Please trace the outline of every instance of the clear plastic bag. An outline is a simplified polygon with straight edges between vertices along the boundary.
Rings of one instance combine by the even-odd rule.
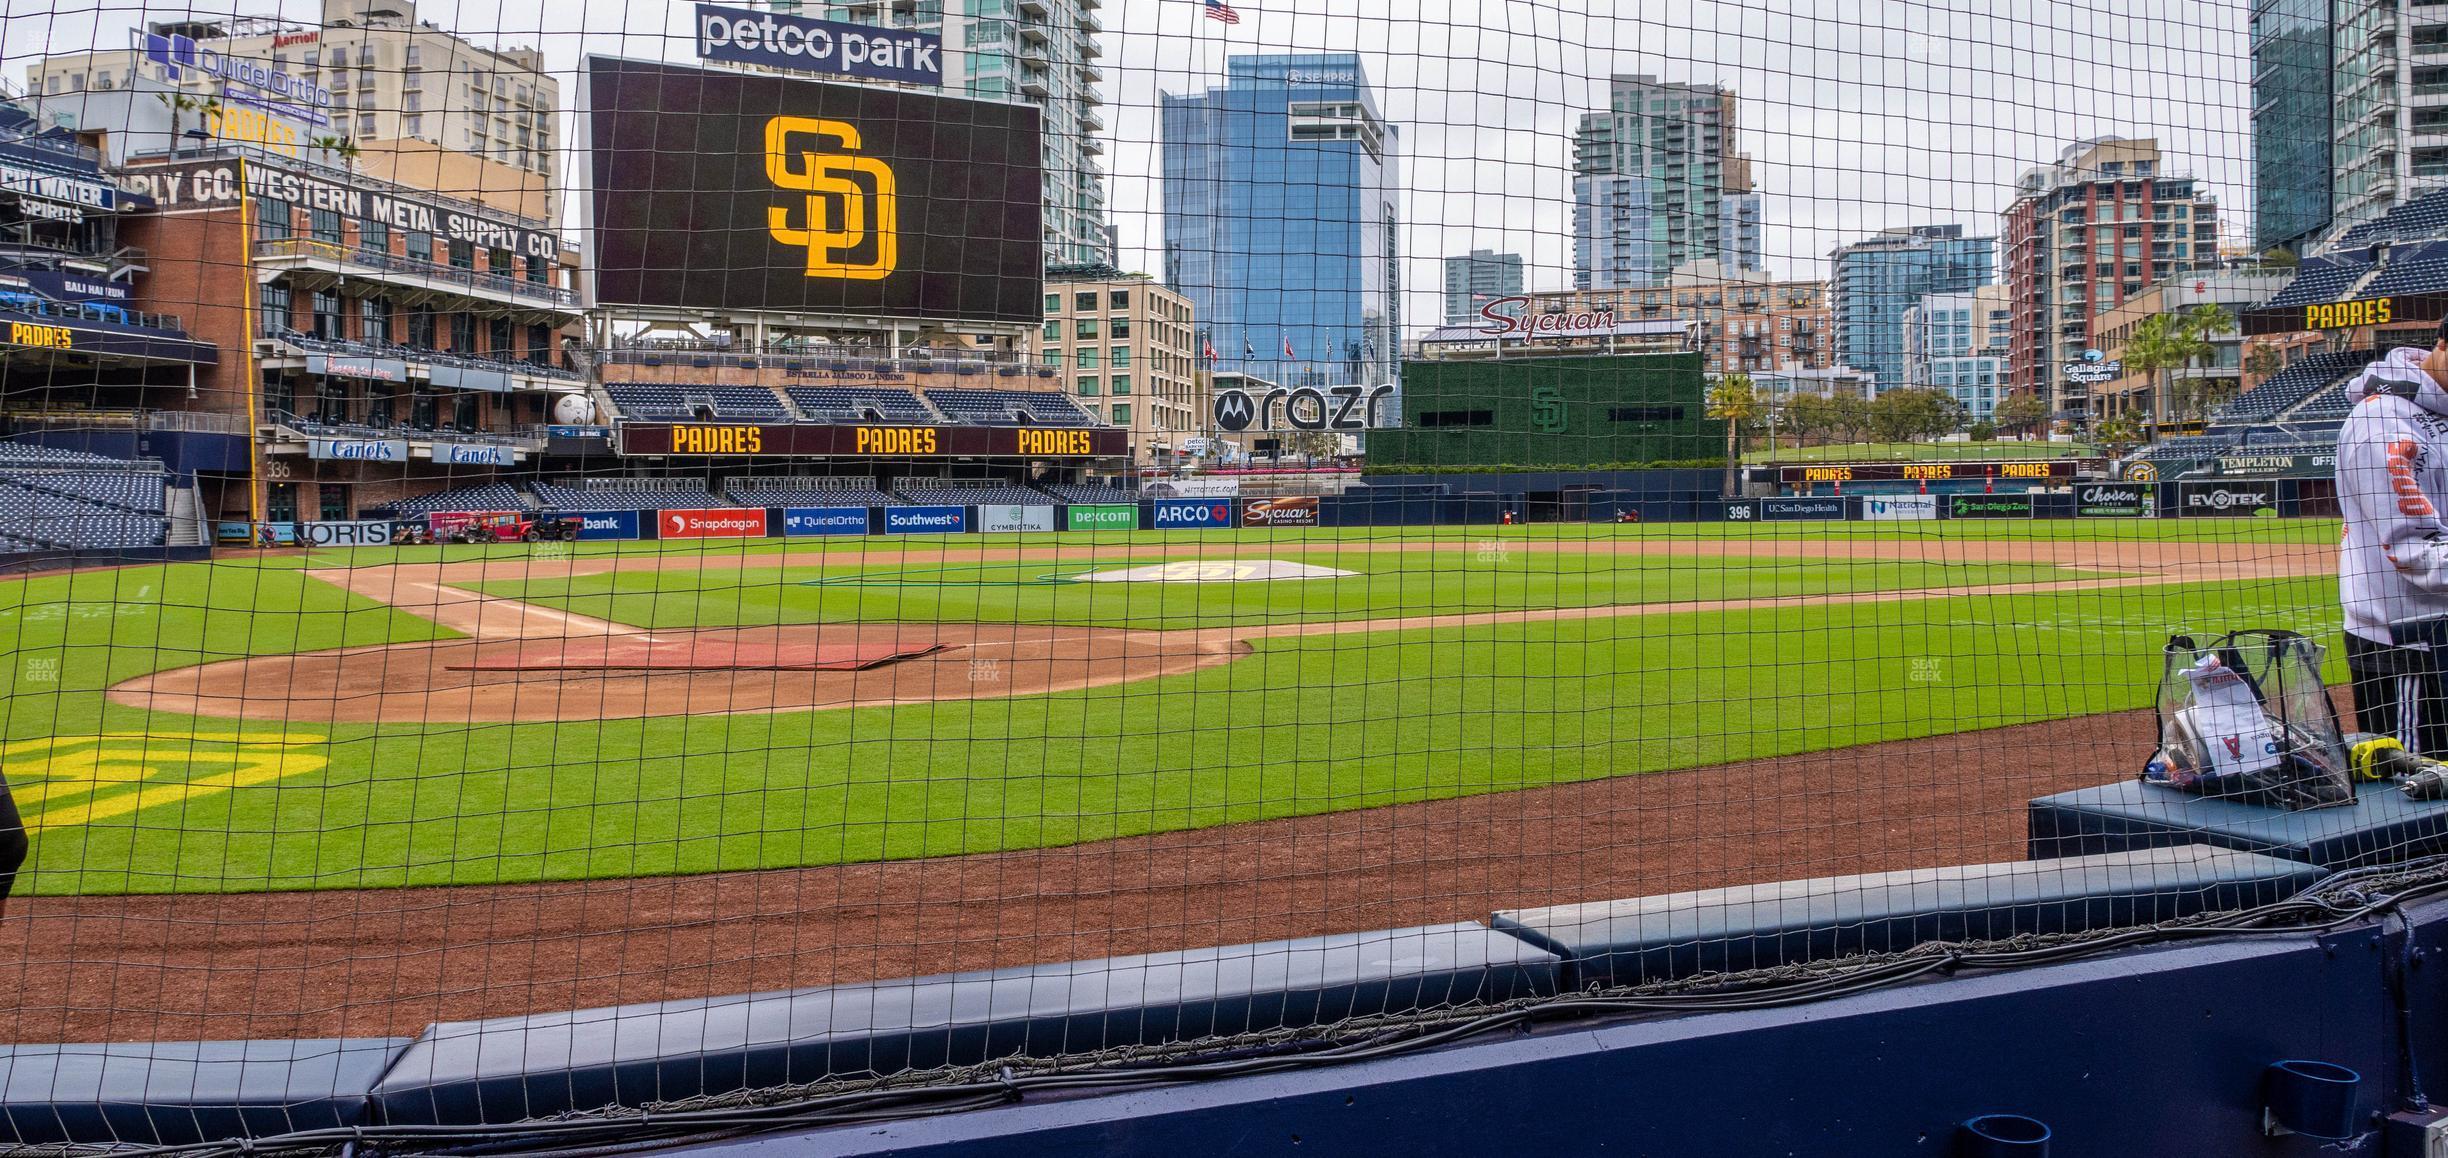
[[[2144,779],[2208,796],[2295,810],[2352,804],[2355,795],[2342,730],[2320,673],[2326,649],[2298,633],[2282,630],[2247,630],[2228,633],[2200,646],[2189,636],[2173,636],[2166,647],[2158,699],[2159,747],[2144,771]]]

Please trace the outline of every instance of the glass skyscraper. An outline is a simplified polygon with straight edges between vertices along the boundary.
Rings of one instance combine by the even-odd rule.
[[[1930,295],[1968,292],[1991,281],[1994,271],[1994,238],[1964,237],[1961,225],[1889,229],[1867,240],[1841,247],[1832,254],[1831,299],[1838,362],[1874,376],[1879,391],[1907,385],[1904,313]]]
[[[1227,64],[1225,85],[1194,94],[1163,96],[1162,141],[1165,281],[1190,299],[1217,371],[1240,371],[1286,385],[1393,382],[1401,333],[1395,130],[1383,121],[1356,53],[1234,56]]]
[[[2331,0],[2254,0],[2250,27],[2252,71],[2255,203],[2253,247],[2257,250],[2286,247],[2303,257],[2305,240],[2326,230],[2332,216],[2333,176],[2333,94]]]
[[[1113,239],[1108,227],[1105,174],[1097,158],[1104,153],[1102,101],[1096,86],[1103,79],[1100,0],[832,0],[802,5],[798,0],[766,0],[769,9],[941,34],[943,38],[944,92],[1034,105],[1043,110],[1046,265],[1057,266],[1105,263],[1113,260]]]
[[[1760,270],[1760,201],[1752,183],[1749,157],[1736,149],[1736,95],[1720,87],[1664,82],[1648,75],[1618,75],[1611,78],[1609,110],[1580,117],[1574,138],[1574,286],[1582,290],[1667,286],[1676,267],[1692,261],[1718,260],[1727,273]]]

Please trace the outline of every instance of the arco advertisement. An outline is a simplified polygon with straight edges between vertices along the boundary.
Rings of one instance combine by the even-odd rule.
[[[764,537],[767,533],[767,511],[755,508],[731,509],[663,510],[657,516],[659,534],[662,539],[688,539]]]
[[[1065,511],[1064,526],[1066,530],[1133,530],[1138,528],[1138,507],[1134,504],[1092,504],[1068,506]]]
[[[1238,503],[1228,498],[1204,499],[1157,499],[1150,504],[1149,526],[1154,529],[1221,529],[1236,526]]]

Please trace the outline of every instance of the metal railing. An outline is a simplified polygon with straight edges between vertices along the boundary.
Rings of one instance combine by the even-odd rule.
[[[293,237],[264,239],[254,242],[254,256],[260,260],[293,257],[325,260],[368,267],[465,286],[469,288],[546,300],[557,306],[574,309],[577,298],[573,290],[523,278],[410,258],[364,247],[353,247],[321,239]]]
[[[491,444],[523,449],[538,449],[543,438],[524,434],[517,430],[464,429],[450,423],[427,425],[398,422],[327,421],[310,418],[275,408],[266,410],[265,423],[309,437],[390,440],[421,442],[441,441]]]
[[[63,321],[80,321],[170,332],[182,339],[188,338],[178,315],[143,313],[104,303],[61,301],[28,293],[0,292],[0,312],[51,318]]]
[[[577,382],[583,379],[576,371],[533,361],[502,358],[390,343],[327,338],[279,326],[265,327],[260,337],[295,347],[306,352],[391,358],[430,365],[436,364]]]

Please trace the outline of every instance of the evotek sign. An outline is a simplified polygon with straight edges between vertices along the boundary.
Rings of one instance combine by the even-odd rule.
[[[845,77],[933,85],[942,84],[941,37],[934,33],[909,32],[704,4],[696,5],[697,57],[708,60],[831,74]]]
[[[2180,487],[2180,509],[2184,515],[2237,516],[2251,516],[2266,510],[2274,511],[2277,503],[2275,484],[2182,483]]]
[[[864,84],[846,84],[590,56],[581,92],[596,299],[607,305],[870,318],[1042,322],[1044,188],[1040,110],[1023,103],[964,99]],[[726,9],[722,28],[735,44],[744,19],[753,18],[758,56],[766,56],[765,23],[779,30],[794,17]],[[870,37],[901,37],[902,33],[869,28]]]
[[[136,33],[137,46],[145,59],[162,67],[168,80],[182,82],[189,70],[230,83],[247,86],[269,97],[295,104],[296,110],[317,125],[330,124],[329,113],[336,101],[332,91],[258,61],[227,56],[184,35],[163,35],[146,32]]]
[[[893,171],[880,160],[856,155],[862,138],[855,126],[839,121],[787,116],[768,119],[764,128],[765,177],[779,189],[802,194],[801,205],[768,208],[768,231],[779,244],[804,250],[806,277],[880,281],[898,268],[900,235],[898,199]],[[827,141],[838,147],[838,153],[824,147]]]
[[[1380,401],[1394,391],[1393,385],[1368,386],[1348,385],[1323,388],[1312,387],[1274,388],[1255,400],[1248,391],[1234,387],[1215,393],[1212,404],[1215,425],[1226,432],[1281,429],[1358,431],[1375,428]]]

